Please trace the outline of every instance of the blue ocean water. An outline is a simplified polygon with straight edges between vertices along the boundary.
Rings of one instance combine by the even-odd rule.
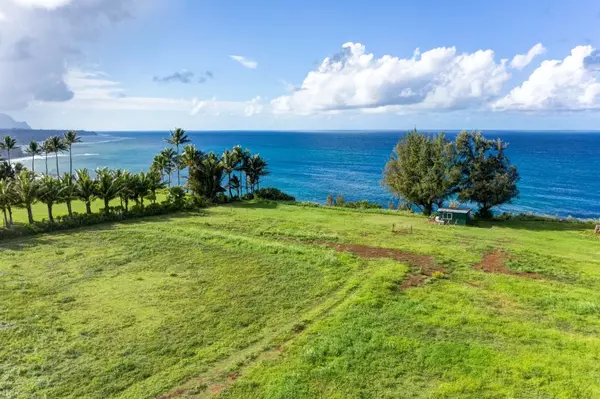
[[[303,201],[324,202],[328,194],[343,194],[346,200],[368,200],[386,205],[393,197],[380,184],[383,168],[396,142],[406,132],[394,131],[338,131],[316,132],[205,131],[188,133],[193,143],[201,150],[219,152],[238,144],[262,155],[268,162],[271,173],[260,186],[275,186]],[[511,204],[503,206],[500,210],[514,212],[528,212],[565,217],[600,218],[600,132],[544,132],[484,131],[485,136],[491,138],[499,137],[510,143],[507,153],[512,163],[517,166],[521,176],[520,197]],[[169,132],[103,132],[94,137],[86,137],[84,142],[73,147],[75,168],[118,167],[135,171],[147,169],[154,155],[166,146],[163,140]],[[65,154],[59,159],[61,172],[68,170],[68,158]],[[36,170],[44,170],[44,159],[37,159]],[[458,133],[449,131],[447,137],[452,138]],[[48,165],[54,170],[53,158]],[[32,161],[23,158],[25,165]]]

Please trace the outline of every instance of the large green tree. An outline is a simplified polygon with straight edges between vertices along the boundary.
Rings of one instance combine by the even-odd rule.
[[[171,145],[175,145],[176,149],[176,156],[174,160],[174,165],[177,169],[177,175],[178,185],[181,186],[180,179],[180,164],[181,166],[179,147],[182,145],[190,142],[190,140],[186,133],[184,129],[178,128],[170,132],[170,136],[164,140]]]
[[[501,204],[508,203],[519,195],[517,184],[520,179],[516,166],[511,165],[505,153],[508,144],[499,139],[493,140],[487,139],[479,132],[461,132],[456,139],[456,146],[458,153],[458,163],[461,169],[461,177],[458,196],[459,200],[473,202],[479,205],[478,216],[487,218],[492,216],[492,208]]]
[[[383,184],[395,195],[420,208],[425,215],[430,215],[433,211],[435,206],[440,206],[449,197],[457,191],[457,186],[460,176],[460,169],[455,162],[456,154],[454,145],[446,139],[444,134],[429,136],[424,135],[414,130],[409,132],[398,142],[390,159],[386,165],[384,172]]]

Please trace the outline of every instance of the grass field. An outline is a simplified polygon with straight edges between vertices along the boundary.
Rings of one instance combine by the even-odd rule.
[[[199,213],[156,217],[0,243],[0,398],[168,398],[209,397],[246,398],[447,398],[600,398],[600,241],[589,224],[549,222],[497,222],[468,227],[431,225],[421,216],[256,203],[209,208]]]

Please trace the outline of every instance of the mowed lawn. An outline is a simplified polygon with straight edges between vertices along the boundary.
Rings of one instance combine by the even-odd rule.
[[[589,224],[545,222],[497,222],[468,227],[435,226],[420,216],[268,204],[242,204],[210,208],[198,213],[157,217],[8,241],[0,243],[0,398],[141,398],[164,397],[301,398],[396,398],[400,397],[543,398],[600,397],[600,241]],[[485,255],[494,252],[503,261],[495,273],[476,270]],[[438,271],[427,273],[422,259],[431,259]],[[404,282],[422,273],[426,274],[409,288]],[[390,248],[389,256],[373,255],[377,248]],[[357,248],[356,254],[343,251],[348,248]]]

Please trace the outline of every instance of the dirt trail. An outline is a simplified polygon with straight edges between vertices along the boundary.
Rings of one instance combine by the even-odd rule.
[[[341,252],[350,252],[360,257],[373,259],[378,258],[387,258],[396,260],[400,262],[407,263],[411,266],[411,273],[405,279],[401,285],[401,288],[406,289],[423,285],[434,272],[446,273],[445,269],[436,265],[434,258],[430,256],[394,249],[368,246],[356,244],[345,244],[326,242],[321,243],[321,244]]]
[[[293,329],[294,333],[291,337],[273,349],[267,349],[274,336],[266,337],[256,343],[224,360],[215,363],[210,371],[199,376],[163,395],[157,397],[157,399],[196,398],[204,398],[218,396],[221,391],[229,387],[242,375],[244,370],[259,361],[274,358],[280,355],[284,350],[290,344],[311,325],[327,316],[351,297],[358,287],[353,287],[346,291],[342,297],[321,305],[317,311],[313,310],[313,316],[303,318],[302,329],[296,330],[287,325],[277,336]],[[395,249],[376,247],[354,244],[344,244],[329,242],[314,242],[313,245],[322,245],[340,252],[349,252],[363,258],[370,259],[386,258],[409,264],[412,270],[406,277],[400,286],[401,290],[423,285],[434,272],[445,272],[444,268],[436,265],[433,257]],[[245,364],[234,372],[230,373],[221,370],[231,369],[233,365],[245,359]],[[195,392],[194,385],[202,385],[205,387],[199,392]]]
[[[492,273],[512,275],[526,278],[541,279],[541,275],[536,273],[520,272],[514,271],[506,267],[505,265],[508,259],[508,254],[498,249],[487,254],[483,257],[482,261],[474,266],[474,269],[488,273]]]

